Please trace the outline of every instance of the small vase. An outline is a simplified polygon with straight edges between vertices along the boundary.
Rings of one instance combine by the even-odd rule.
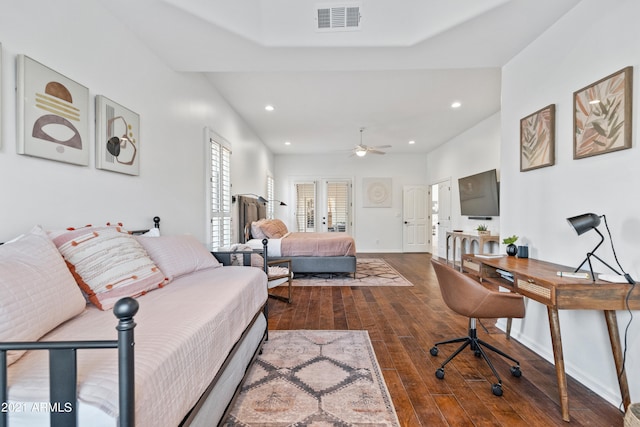
[[[514,244],[510,244],[506,246],[506,252],[508,256],[516,256],[517,252],[517,246]]]

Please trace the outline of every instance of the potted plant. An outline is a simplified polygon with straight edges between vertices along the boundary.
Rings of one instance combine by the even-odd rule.
[[[514,236],[507,237],[503,239],[503,244],[507,245],[506,249],[507,255],[511,256],[515,256],[517,253],[517,247],[515,243],[518,239],[518,235],[512,235]]]
[[[486,235],[490,234],[490,232],[485,224],[479,224],[476,229],[479,235]]]

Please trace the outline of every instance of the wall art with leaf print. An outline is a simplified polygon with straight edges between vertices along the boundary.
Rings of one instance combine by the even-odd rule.
[[[520,171],[526,171],[553,165],[555,164],[555,104],[551,104],[520,120],[520,146],[521,152]]]
[[[610,75],[584,88],[574,92],[574,159],[578,159],[620,150],[631,148],[632,144],[632,81],[633,67],[629,66]]]

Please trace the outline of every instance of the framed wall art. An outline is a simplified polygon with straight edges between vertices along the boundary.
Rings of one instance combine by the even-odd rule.
[[[548,166],[555,165],[555,104],[551,104],[520,120],[520,171],[527,171]]]
[[[17,153],[85,166],[89,165],[89,122],[88,117],[89,89],[55,71],[24,55],[18,55],[17,60]]]
[[[584,88],[574,92],[574,159],[578,159],[625,149],[632,148],[632,74],[633,67],[629,66],[610,75]]]
[[[363,207],[367,208],[372,207],[392,207],[392,178],[363,178]]]
[[[139,140],[140,120],[138,114],[99,94],[96,98],[96,168],[133,175],[139,175],[139,167],[140,151]]]

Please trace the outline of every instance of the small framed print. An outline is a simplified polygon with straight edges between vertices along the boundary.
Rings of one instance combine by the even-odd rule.
[[[140,145],[139,137],[140,123],[139,115],[102,95],[97,95],[96,100],[96,168],[132,175],[139,175]]]
[[[632,148],[632,83],[633,67],[629,66],[610,75],[574,93],[574,159],[579,159],[625,149]]]
[[[521,153],[520,162],[520,168],[521,172],[527,171],[553,165],[555,164],[555,104],[551,104],[520,120],[520,149]]]
[[[85,166],[89,165],[89,122],[88,117],[89,89],[55,71],[24,55],[18,55],[17,63],[17,153]]]

